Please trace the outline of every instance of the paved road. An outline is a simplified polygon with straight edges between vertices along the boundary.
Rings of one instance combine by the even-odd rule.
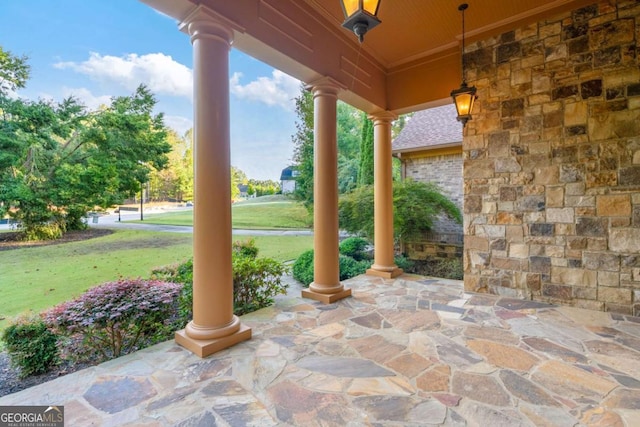
[[[118,221],[119,217],[118,214],[105,215],[98,217],[98,222],[94,223],[90,218],[89,225],[93,227],[110,228],[119,228],[181,233],[193,233],[193,226],[182,226],[162,225],[139,222],[126,222],[133,220],[139,220],[140,216],[139,212],[121,212],[121,221]],[[243,229],[233,229],[233,234],[236,235],[305,235],[309,236],[313,235],[313,230],[265,230]],[[149,218],[153,216],[154,212],[148,212],[144,212],[143,218]],[[155,212],[156,213],[165,213],[163,212]]]
[[[193,226],[180,226],[162,225],[139,222],[128,222],[126,221],[139,220],[140,216],[139,212],[122,212],[119,218],[119,214],[102,215],[98,217],[96,223],[90,218],[88,222],[90,227],[133,229],[167,232],[182,233],[193,233]],[[313,230],[267,230],[245,229],[233,229],[233,235],[280,235],[284,236],[291,235],[313,236]],[[143,217],[149,219],[152,215],[166,212],[162,210],[148,212],[145,211]],[[6,224],[0,224],[0,230],[11,228]],[[343,238],[347,236],[341,232],[339,237]],[[118,221],[120,217],[121,221]]]

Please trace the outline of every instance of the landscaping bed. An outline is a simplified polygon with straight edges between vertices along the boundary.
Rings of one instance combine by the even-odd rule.
[[[29,241],[20,240],[20,232],[12,231],[0,233],[0,251],[52,245],[61,244],[76,241],[80,241],[112,234],[114,230],[93,228],[88,228],[84,230],[80,230],[70,231],[64,234],[61,238],[53,240]]]

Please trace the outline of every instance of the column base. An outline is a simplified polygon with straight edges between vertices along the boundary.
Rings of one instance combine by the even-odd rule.
[[[344,289],[336,293],[330,294],[324,294],[320,293],[307,289],[302,291],[302,297],[322,302],[326,304],[330,304],[347,297],[350,297],[352,293],[351,289]]]
[[[215,339],[205,340],[196,340],[188,336],[183,328],[175,333],[175,339],[176,343],[184,347],[193,353],[202,358],[206,357],[219,351],[251,338],[252,334],[251,328],[241,324],[238,331],[230,335]]]
[[[379,270],[372,268],[371,268],[366,271],[366,275],[380,277],[388,279],[394,278],[399,276],[403,274],[403,270],[401,268],[395,267],[394,269],[390,270]]]

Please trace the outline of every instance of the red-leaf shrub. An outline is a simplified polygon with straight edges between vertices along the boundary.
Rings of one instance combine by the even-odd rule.
[[[177,298],[183,285],[159,281],[138,279],[123,279],[118,281],[105,283],[89,290],[76,299],[63,303],[51,309],[44,314],[45,321],[58,333],[69,338],[67,352],[79,359],[108,359],[126,354],[139,348],[166,339],[166,331],[172,328],[175,321]]]

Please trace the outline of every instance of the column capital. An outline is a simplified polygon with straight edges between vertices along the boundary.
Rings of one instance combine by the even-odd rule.
[[[374,122],[374,124],[383,123],[390,123],[397,119],[398,115],[390,111],[381,111],[379,112],[373,113],[368,115],[368,118]]]
[[[329,96],[333,96],[337,98],[338,93],[342,90],[347,88],[342,84],[336,80],[330,77],[323,77],[306,85],[305,88],[313,93],[314,97],[320,95]]]
[[[190,35],[192,44],[196,39],[203,38],[210,38],[222,40],[230,45],[234,37],[234,31],[244,32],[244,28],[234,22],[203,5],[199,5],[190,12],[179,25],[179,30]]]

